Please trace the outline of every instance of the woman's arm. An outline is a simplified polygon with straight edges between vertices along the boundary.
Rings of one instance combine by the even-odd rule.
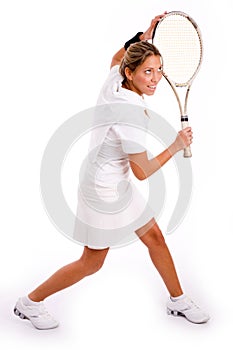
[[[164,14],[158,15],[152,20],[150,25],[148,29],[143,33],[139,36],[139,41],[148,40],[152,39],[153,32],[156,24],[159,21],[164,17],[167,12],[162,13]],[[116,65],[120,65],[122,59],[126,51],[124,47],[123,47],[118,51],[116,52],[112,59],[111,66],[111,68]]]
[[[133,154],[129,154],[129,159],[131,168],[134,174],[139,180],[143,180],[147,178],[158,170],[170,159],[179,151],[190,145],[192,142],[192,131],[189,126],[178,133],[176,140],[165,150],[157,156],[151,159],[148,159],[146,151],[141,153]]]
[[[125,48],[123,47],[117,52],[116,52],[112,59],[111,66],[111,68],[116,65],[120,65],[120,64],[125,52]]]

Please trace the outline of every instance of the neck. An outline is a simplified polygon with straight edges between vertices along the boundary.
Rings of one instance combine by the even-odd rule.
[[[129,85],[128,81],[126,81],[122,83],[122,87],[126,89],[131,90],[130,83]]]

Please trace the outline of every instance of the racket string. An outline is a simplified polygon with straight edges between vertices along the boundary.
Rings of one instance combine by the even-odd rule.
[[[176,85],[187,85],[195,74],[199,67],[202,54],[202,49],[200,36],[196,29],[190,21],[190,20],[183,16],[179,15],[171,15],[161,21],[157,28],[154,43],[160,51],[164,62],[164,71],[166,75],[176,83]]]

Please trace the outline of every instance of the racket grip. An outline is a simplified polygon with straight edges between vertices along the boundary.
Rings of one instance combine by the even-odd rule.
[[[189,146],[185,148],[184,147],[184,151],[183,156],[186,158],[188,158],[192,157],[191,147]],[[183,129],[189,126],[188,119],[187,115],[185,118],[184,116],[181,120],[181,124],[182,128]]]

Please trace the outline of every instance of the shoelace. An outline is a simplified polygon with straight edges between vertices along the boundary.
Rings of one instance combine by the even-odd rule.
[[[49,313],[46,308],[43,304],[41,304],[38,309],[38,314],[30,316],[36,318],[37,318],[41,317],[54,320],[52,316]]]
[[[196,304],[195,303],[191,298],[187,297],[186,298],[186,303],[191,307],[189,308],[193,308],[200,309],[200,307]]]

